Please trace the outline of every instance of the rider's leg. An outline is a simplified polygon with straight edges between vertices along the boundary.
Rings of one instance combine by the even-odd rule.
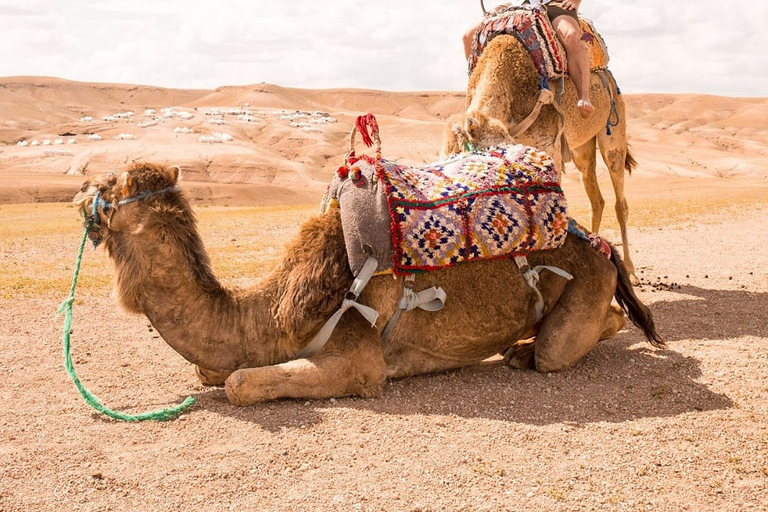
[[[481,23],[477,23],[467,30],[463,37],[463,43],[464,47],[465,59],[468,60],[470,55],[471,50],[474,37]]]
[[[575,86],[579,99],[578,105],[582,117],[588,117],[595,110],[590,101],[589,93],[590,73],[588,56],[581,40],[581,31],[578,22],[569,16],[561,15],[552,20],[553,27],[559,39],[565,48],[569,74]]]

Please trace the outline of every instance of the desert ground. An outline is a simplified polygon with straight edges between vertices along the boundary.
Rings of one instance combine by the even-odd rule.
[[[768,240],[768,98],[734,98],[694,95],[626,95],[630,147],[640,166],[625,182],[630,208],[630,247],[641,281],[636,293],[651,308],[668,349],[654,350],[633,326],[599,345],[573,368],[553,375],[511,369],[496,358],[458,371],[390,381],[380,397],[312,401],[284,400],[242,408],[229,405],[222,389],[202,387],[190,365],[164,343],[143,318],[120,312],[111,294],[112,266],[103,250],[86,250],[76,293],[72,339],[74,366],[85,386],[111,408],[134,414],[172,405],[191,395],[198,400],[193,408],[170,422],[124,423],[99,415],[83,401],[63,367],[61,320],[54,314],[69,292],[81,230],[78,213],[69,202],[88,174],[117,171],[137,160],[179,165],[216,273],[229,286],[247,286],[258,281],[275,264],[303,221],[316,213],[322,192],[346,151],[348,133],[356,116],[370,111],[379,118],[385,158],[416,164],[437,160],[444,118],[463,109],[463,93],[438,91],[403,93],[353,89],[301,90],[266,84],[205,90],[173,90],[147,86],[80,83],[51,78],[0,77],[0,371],[7,378],[0,391],[0,511],[55,510],[294,510],[413,511],[582,510],[725,511],[768,510]],[[562,180],[572,217],[588,224],[588,204],[576,170],[569,165]],[[602,234],[613,242],[619,239],[608,172],[601,163],[598,170],[606,204]]]

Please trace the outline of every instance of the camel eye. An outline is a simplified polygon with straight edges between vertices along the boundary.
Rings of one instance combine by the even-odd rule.
[[[90,186],[90,182],[84,182],[79,191],[84,193],[87,192],[87,191]]]

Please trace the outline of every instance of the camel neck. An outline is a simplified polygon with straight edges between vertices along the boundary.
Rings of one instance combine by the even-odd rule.
[[[164,219],[150,218],[140,224],[140,229],[112,234],[107,240],[107,247],[114,261],[117,273],[116,288],[119,301],[127,310],[145,315],[157,331],[169,345],[187,360],[208,370],[229,371],[254,363],[272,364],[274,347],[268,347],[270,353],[260,354],[257,347],[264,346],[258,339],[266,339],[262,332],[269,321],[262,313],[270,307],[261,307],[267,299],[261,290],[255,288],[250,294],[236,294],[224,288],[214,276],[190,211],[178,211]]]
[[[527,116],[535,104],[539,92],[540,77],[535,68],[526,49],[516,37],[507,35],[501,35],[496,37],[489,43],[470,78],[468,89],[468,99],[467,112],[480,112],[490,117],[518,122]],[[487,94],[492,89],[495,94]]]

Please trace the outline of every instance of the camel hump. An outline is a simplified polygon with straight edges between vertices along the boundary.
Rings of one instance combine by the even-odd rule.
[[[557,37],[544,8],[529,8],[513,6],[495,12],[485,18],[475,34],[468,62],[469,72],[472,72],[487,45],[498,35],[513,35],[525,46],[539,74],[549,80],[565,76],[568,71],[565,50]],[[590,61],[590,70],[607,69],[609,57],[606,44],[591,20],[580,16],[579,21],[582,32],[582,36]]]
[[[342,226],[351,270],[355,273],[371,254],[378,259],[380,271],[389,269],[399,275],[430,271],[469,261],[525,254],[559,247],[565,241],[567,222],[566,201],[557,179],[554,163],[548,155],[534,148],[520,145],[501,145],[494,148],[454,157],[418,169],[390,161],[361,157],[355,160],[348,172],[337,173],[330,186],[327,200],[340,204]]]

